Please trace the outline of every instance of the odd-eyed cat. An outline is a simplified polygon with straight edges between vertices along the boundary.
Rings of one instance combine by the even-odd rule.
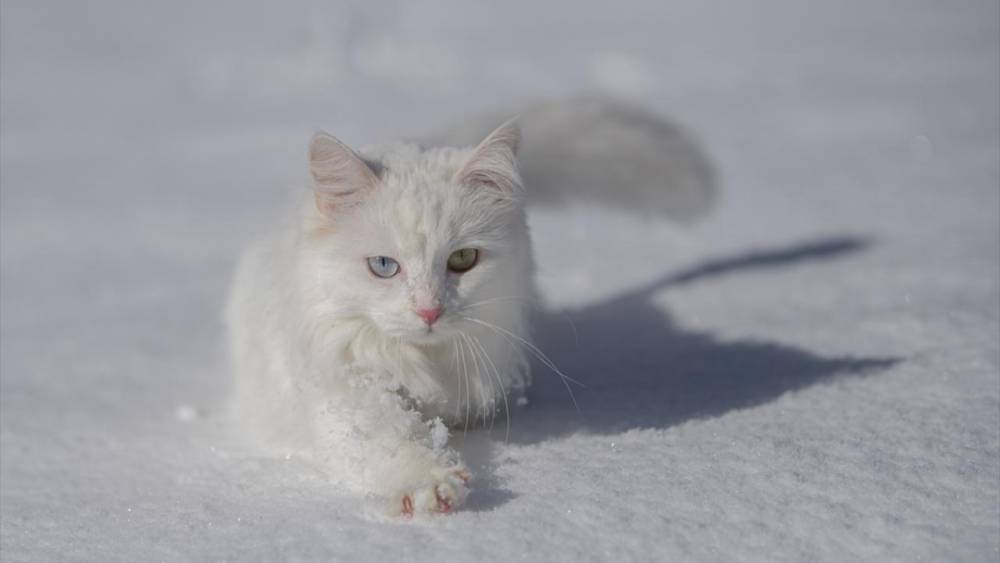
[[[357,153],[330,135],[314,135],[309,153],[314,192],[288,227],[251,247],[240,262],[227,310],[231,353],[237,375],[236,404],[240,423],[273,444],[312,452],[342,486],[388,499],[399,513],[449,512],[465,501],[471,476],[457,453],[447,445],[449,426],[462,427],[495,415],[512,392],[519,393],[529,384],[529,366],[522,349],[528,345],[527,306],[534,298],[532,248],[525,215],[525,193],[515,160],[521,133],[515,124],[507,122],[473,148],[425,148],[403,142]]]
[[[528,306],[535,301],[531,242],[525,218],[526,186],[536,201],[561,202],[587,199],[687,222],[707,213],[716,194],[707,158],[682,130],[645,111],[604,100],[581,98],[535,105],[518,112],[527,131],[523,148],[518,127],[509,122],[485,136],[497,118],[474,118],[436,137],[436,145],[479,145],[472,148],[423,148],[410,142],[371,148],[359,154],[327,134],[315,135],[309,151],[313,191],[286,226],[248,248],[239,266],[226,313],[236,380],[235,406],[239,425],[282,451],[297,450],[317,459],[342,487],[387,498],[395,513],[448,512],[464,502],[471,476],[457,453],[448,447],[449,428],[463,428],[497,415],[510,397],[523,393],[530,380],[525,352],[534,353],[527,324]]]

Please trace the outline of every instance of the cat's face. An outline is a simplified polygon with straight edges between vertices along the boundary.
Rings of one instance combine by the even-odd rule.
[[[381,161],[379,175],[339,142],[318,136],[313,145],[313,167],[321,225],[311,248],[324,263],[323,286],[340,314],[364,319],[386,336],[418,343],[437,343],[469,329],[473,319],[490,322],[490,311],[523,306],[530,270],[530,243],[524,218],[523,199],[514,161],[517,139],[517,129],[508,125],[497,130],[474,151],[441,150],[422,152],[411,146]]]

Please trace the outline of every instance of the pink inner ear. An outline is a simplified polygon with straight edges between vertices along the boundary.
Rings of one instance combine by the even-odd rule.
[[[503,172],[496,172],[492,173],[486,170],[473,170],[467,172],[458,183],[462,185],[475,188],[484,187],[498,190],[505,193],[511,193],[514,189],[514,182],[509,173]]]
[[[492,133],[475,149],[470,157],[453,177],[453,181],[458,184],[472,187],[486,185],[505,193],[511,193],[521,185],[516,163],[516,152],[520,142],[520,131],[515,123],[507,122]]]
[[[378,178],[363,160],[348,147],[334,137],[318,132],[313,138],[310,147],[310,167],[313,179],[315,197],[317,206],[323,214],[329,216],[339,207],[359,201],[367,191],[377,186]]]

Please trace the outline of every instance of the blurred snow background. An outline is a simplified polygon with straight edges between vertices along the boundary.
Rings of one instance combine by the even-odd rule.
[[[996,1],[817,1],[564,3],[374,2],[41,2],[5,0],[0,5],[0,305],[0,556],[5,560],[665,560],[996,560],[1000,549],[1000,390],[998,256],[1000,249],[1000,17]],[[341,496],[303,461],[247,458],[229,443],[213,417],[226,390],[218,311],[238,248],[305,182],[304,149],[309,133],[321,127],[354,144],[429,132],[472,113],[582,93],[615,96],[647,106],[691,131],[715,166],[723,196],[711,219],[689,229],[591,206],[539,210],[533,217],[543,292],[556,313],[542,323],[540,341],[570,374],[586,382],[578,415],[558,385],[541,373],[530,406],[513,414],[511,443],[504,443],[502,429],[458,438],[479,473],[469,508],[450,517],[412,523],[381,521],[358,499]]]

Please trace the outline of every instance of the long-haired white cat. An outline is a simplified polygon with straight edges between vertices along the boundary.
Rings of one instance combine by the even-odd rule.
[[[517,126],[509,122],[493,132],[477,147],[423,149],[414,144],[395,144],[358,154],[331,136],[318,133],[311,142],[310,160],[314,192],[288,229],[248,250],[239,268],[227,313],[241,421],[270,441],[315,452],[344,486],[396,500],[400,512],[449,512],[465,500],[470,474],[455,451],[447,447],[448,425],[465,425],[495,414],[512,390],[525,388],[529,380],[528,364],[518,343],[527,342],[526,306],[533,298],[531,245],[525,217],[524,193],[515,158],[520,136]]]
[[[509,395],[523,392],[530,380],[525,350],[532,351],[526,317],[534,296],[532,251],[525,211],[526,194],[516,158],[521,138],[517,125],[506,123],[469,148],[424,148],[410,142],[355,151],[325,133],[314,136],[309,151],[313,190],[287,226],[250,247],[240,263],[226,312],[235,377],[237,422],[261,442],[310,453],[342,487],[388,499],[397,513],[450,512],[465,501],[471,476],[459,455],[448,446],[449,428],[465,428],[505,410]],[[706,206],[712,192],[692,183],[692,166],[671,162],[679,137],[652,117],[595,101],[583,100],[521,113],[552,146],[538,145],[539,165],[530,166],[550,189],[562,183],[607,200],[670,201],[670,210],[690,217]],[[659,183],[671,173],[680,174],[664,199]],[[482,124],[472,123],[448,135],[462,139]],[[585,182],[614,183],[617,195]],[[570,163],[561,172],[551,162]],[[614,143],[598,151],[602,138]]]

